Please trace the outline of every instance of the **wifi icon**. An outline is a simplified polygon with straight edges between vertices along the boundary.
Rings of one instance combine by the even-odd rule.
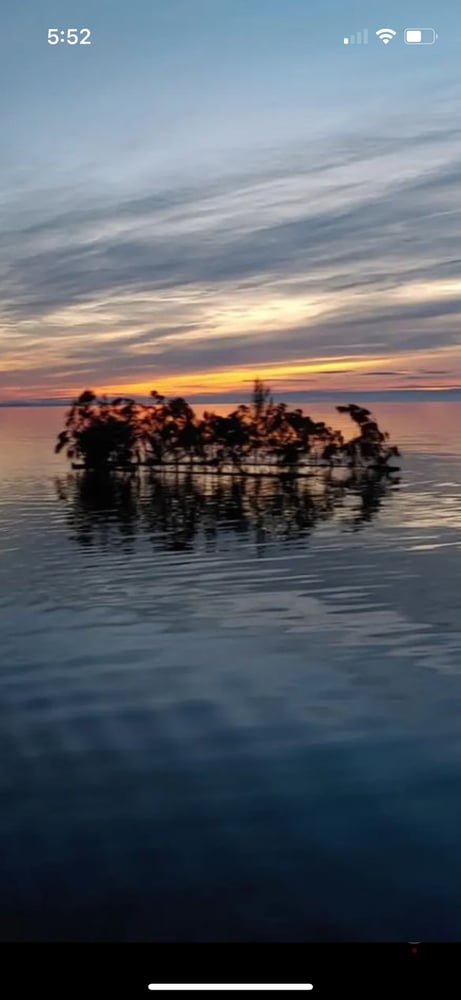
[[[394,38],[397,33],[395,30],[388,28],[383,28],[376,31],[376,34],[381,41],[386,45]]]

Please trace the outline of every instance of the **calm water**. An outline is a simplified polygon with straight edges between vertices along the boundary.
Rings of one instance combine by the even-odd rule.
[[[0,410],[0,529],[1,727],[0,912],[2,937],[41,940],[416,940],[461,939],[461,481],[460,404],[377,404],[376,415],[404,448],[401,481],[386,489],[345,492],[337,487],[304,494],[250,484],[243,493],[229,483],[141,483],[129,493],[119,488],[98,495],[52,454],[51,445],[63,418],[59,410]],[[332,418],[333,407],[315,405],[314,416]]]

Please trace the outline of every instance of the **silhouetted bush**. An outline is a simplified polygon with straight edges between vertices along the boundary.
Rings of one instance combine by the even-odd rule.
[[[303,468],[320,464],[358,469],[371,468],[385,475],[391,469],[390,460],[399,454],[398,449],[388,443],[388,435],[381,431],[369,411],[354,404],[336,407],[339,412],[348,413],[359,428],[359,434],[346,442],[340,432],[305,415],[301,409],[290,410],[285,403],[274,403],[268,386],[256,379],[251,405],[242,405],[225,417],[206,411],[202,418],[197,417],[190,405],[181,397],[168,400],[155,391],[151,393],[152,403],[145,405],[128,398],[99,399],[88,389],[75,402],[68,413],[64,430],[58,436],[56,451],[64,449],[74,465],[97,471],[113,469],[133,469],[141,465],[179,467],[183,465],[250,474],[301,475]]]
[[[123,467],[142,460],[144,448],[142,430],[139,418],[141,408],[131,399],[119,398],[109,401],[105,396],[98,400],[93,392],[87,390],[80,395],[68,413],[64,430],[59,434],[55,450],[59,452],[66,447],[68,459],[81,461],[86,468],[100,470],[112,467]]]

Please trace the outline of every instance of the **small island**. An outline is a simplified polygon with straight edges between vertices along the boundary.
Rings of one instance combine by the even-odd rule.
[[[348,439],[339,431],[304,414],[301,408],[291,409],[284,402],[274,402],[269,385],[255,379],[251,402],[241,405],[225,416],[206,411],[199,417],[183,397],[167,399],[154,390],[147,405],[125,397],[110,399],[85,389],[68,411],[64,429],[58,436],[55,452],[65,450],[73,468],[97,472],[121,471],[133,473],[142,468],[213,472],[219,475],[298,477],[311,475],[314,468],[337,469],[378,476],[386,476],[399,470],[393,463],[400,450],[389,442],[389,435],[381,430],[369,410],[353,403],[336,407],[338,412],[350,415],[356,432]]]

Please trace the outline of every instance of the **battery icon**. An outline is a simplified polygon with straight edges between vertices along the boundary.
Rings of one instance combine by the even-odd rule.
[[[404,40],[406,45],[419,45],[421,44],[430,45],[434,44],[438,36],[436,32],[433,28],[425,28],[421,29],[405,29],[404,34]]]

